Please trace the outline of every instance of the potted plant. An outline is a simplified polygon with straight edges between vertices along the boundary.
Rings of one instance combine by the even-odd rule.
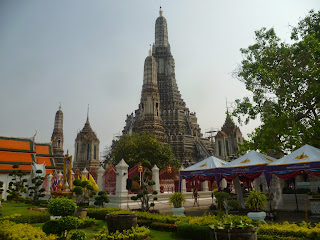
[[[174,192],[169,198],[169,203],[175,207],[172,209],[173,216],[185,216],[184,213],[185,209],[186,208],[182,207],[182,204],[186,202],[185,200],[185,196],[180,192]]]
[[[267,198],[265,194],[260,191],[256,190],[253,190],[248,193],[246,198],[245,201],[246,206],[253,210],[246,215],[253,220],[262,221],[264,222],[264,220],[266,216],[266,212],[262,211],[261,210],[266,207],[267,203]]]
[[[210,226],[211,230],[211,239],[216,240],[221,240],[240,239],[238,240],[244,239],[257,240],[257,231],[256,224],[249,218],[245,216],[231,215],[227,216],[223,215],[221,216],[216,218],[213,225]]]

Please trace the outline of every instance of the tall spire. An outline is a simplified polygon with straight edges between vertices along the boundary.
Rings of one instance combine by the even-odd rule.
[[[166,19],[162,16],[162,10],[160,6],[160,10],[159,12],[160,16],[157,18],[155,26],[155,46],[158,47],[167,47],[168,45],[168,38],[167,23]]]
[[[89,105],[88,103],[87,114],[87,118],[86,122],[89,122]]]

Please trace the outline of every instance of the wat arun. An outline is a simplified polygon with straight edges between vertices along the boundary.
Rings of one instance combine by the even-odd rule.
[[[213,155],[213,146],[208,138],[204,138],[198,123],[195,111],[191,112],[182,98],[176,82],[175,73],[175,62],[173,57],[168,39],[167,20],[163,17],[163,13],[160,7],[160,15],[157,19],[155,25],[155,42],[149,52],[149,56],[145,60],[143,82],[139,107],[134,113],[127,115],[126,124],[122,134],[128,134],[145,131],[151,133],[160,141],[171,146],[175,156],[185,167],[193,164],[205,158]]]

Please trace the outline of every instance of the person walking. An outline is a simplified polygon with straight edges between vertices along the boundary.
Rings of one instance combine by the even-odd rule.
[[[193,195],[192,195],[194,199],[194,203],[193,205],[194,207],[197,203],[197,206],[199,206],[199,201],[198,200],[199,194],[196,187],[195,189],[194,187],[193,191]]]

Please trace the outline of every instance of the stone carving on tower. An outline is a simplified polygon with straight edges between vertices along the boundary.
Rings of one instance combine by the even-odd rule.
[[[239,143],[243,143],[243,137],[241,132],[238,126],[236,126],[228,112],[227,113],[226,119],[223,126],[220,131],[218,131],[215,137],[215,155],[219,158],[228,161],[230,161],[239,157],[240,157],[239,153]]]
[[[61,110],[61,106],[60,104],[59,109],[56,113],[55,117],[54,128],[51,139],[53,150],[53,154],[57,170],[63,170],[63,161],[64,155],[63,144],[64,140],[63,131],[63,113]]]
[[[94,169],[92,168],[98,169],[100,168],[99,153],[99,144],[100,142],[96,135],[96,134],[92,129],[89,120],[89,113],[88,113],[86,122],[82,130],[78,133],[75,142],[74,162],[73,165],[74,170],[79,168],[82,171],[85,167],[88,171]]]
[[[155,42],[152,47],[152,56],[147,57],[145,61],[144,76],[144,81],[139,109],[135,111],[135,114],[127,115],[126,124],[122,134],[129,134],[133,132],[147,131],[155,135],[157,139],[171,146],[176,158],[180,160],[183,165],[188,166],[213,154],[213,148],[209,139],[203,137],[201,130],[197,122],[196,113],[190,112],[182,98],[176,82],[175,73],[175,64],[174,59],[171,53],[170,45],[168,39],[167,22],[163,15],[160,7],[160,16],[157,18],[155,26]],[[149,117],[147,122],[141,115],[143,111],[149,111],[151,118]],[[149,104],[149,109],[146,109],[146,103]]]

